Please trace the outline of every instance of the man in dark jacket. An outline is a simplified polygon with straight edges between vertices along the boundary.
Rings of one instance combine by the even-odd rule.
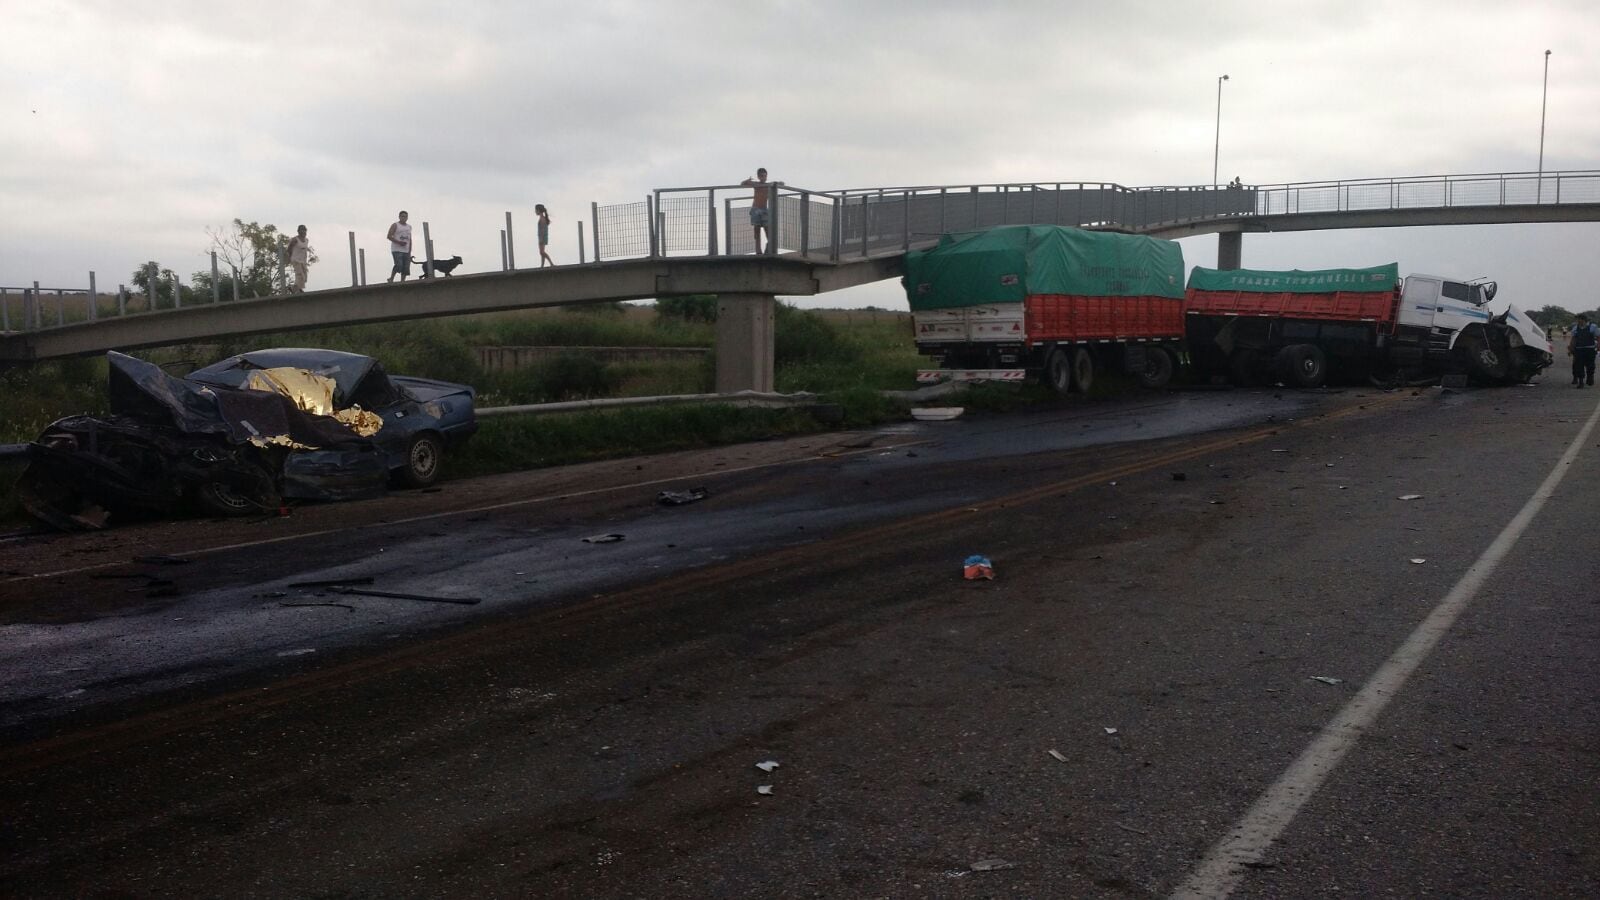
[[[1571,332],[1568,349],[1572,359],[1573,386],[1578,387],[1593,386],[1595,373],[1597,341],[1600,341],[1600,327],[1590,323],[1586,315],[1579,315]]]

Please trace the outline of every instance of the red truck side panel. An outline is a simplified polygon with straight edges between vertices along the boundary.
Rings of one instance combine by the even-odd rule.
[[[1183,300],[1151,296],[1119,297],[1045,294],[1026,296],[1025,301],[1026,338],[1030,345],[1048,341],[1173,340],[1181,338],[1184,332]]]
[[[1286,293],[1263,293],[1236,291],[1219,291],[1188,290],[1184,303],[1187,312],[1196,314],[1274,317],[1349,322],[1376,322],[1384,326],[1384,331],[1392,331],[1397,317],[1400,297],[1398,291],[1380,292]]]

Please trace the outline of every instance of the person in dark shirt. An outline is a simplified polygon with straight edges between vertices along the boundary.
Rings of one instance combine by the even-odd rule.
[[[1573,386],[1581,388],[1594,385],[1597,343],[1600,338],[1600,326],[1590,323],[1586,315],[1579,315],[1569,337],[1568,349],[1572,359]]]

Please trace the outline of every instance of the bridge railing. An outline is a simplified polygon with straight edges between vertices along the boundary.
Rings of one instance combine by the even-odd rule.
[[[1574,171],[1568,172],[1471,174],[1291,183],[1252,186],[1257,198],[1255,214],[1263,216],[1337,212],[1381,211],[1411,209],[1578,204],[1600,203],[1600,171]]]

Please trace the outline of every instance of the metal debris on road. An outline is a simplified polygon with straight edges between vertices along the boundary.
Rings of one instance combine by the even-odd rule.
[[[686,491],[660,491],[657,496],[657,503],[661,505],[673,506],[687,504],[701,500],[709,496],[709,491],[703,487],[697,487]]]
[[[1143,836],[1147,836],[1149,832],[1119,823],[1115,823],[1116,827],[1122,830],[1135,834]]]
[[[191,560],[180,557],[164,555],[133,556],[133,561],[139,563],[157,565],[178,565],[189,564]]]
[[[481,602],[481,598],[459,598],[424,595],[345,587],[335,587],[330,589],[332,593],[349,595],[411,600],[462,605],[475,605]]]
[[[1171,475],[1171,481],[1180,482],[1186,481],[1187,477],[1185,473],[1181,472],[1173,472]]]
[[[776,761],[768,760],[755,764],[755,767],[761,770],[761,771],[769,773],[781,765]]]
[[[593,535],[582,539],[582,542],[594,544],[618,542],[624,540],[625,536],[619,533],[609,533],[607,534]]]
[[[769,796],[773,794],[773,785],[768,784],[766,785],[759,785],[756,789],[758,794]]]
[[[963,563],[963,572],[965,580],[976,580],[980,579],[993,580],[995,576],[991,562],[988,558],[981,555],[971,555]]]
[[[1067,762],[1067,758],[1058,750],[1053,748],[1047,751],[1050,756],[1063,763]]]
[[[1419,565],[1427,562],[1426,558],[1410,558],[1410,563]]]
[[[1422,499],[1423,495],[1417,494],[1404,494],[1406,495],[1401,495],[1396,499],[1403,501],[1410,501],[1418,499]]]
[[[970,864],[971,870],[977,872],[994,871],[1015,868],[1016,864],[1001,858],[989,858],[975,861]]]
[[[1119,733],[1118,729],[1115,727],[1105,726],[1104,730],[1107,735],[1115,735]]]
[[[1343,683],[1343,679],[1329,676],[1317,675],[1319,676],[1310,676],[1310,680],[1312,680],[1331,685],[1337,685]]]
[[[280,603],[279,606],[287,608],[304,607],[327,607],[342,608],[351,612],[355,612],[355,607],[348,604],[328,602],[293,602],[289,603]]]
[[[360,585],[369,585],[375,583],[375,578],[370,576],[339,579],[316,580],[290,583],[286,587],[295,588],[323,588]]]

